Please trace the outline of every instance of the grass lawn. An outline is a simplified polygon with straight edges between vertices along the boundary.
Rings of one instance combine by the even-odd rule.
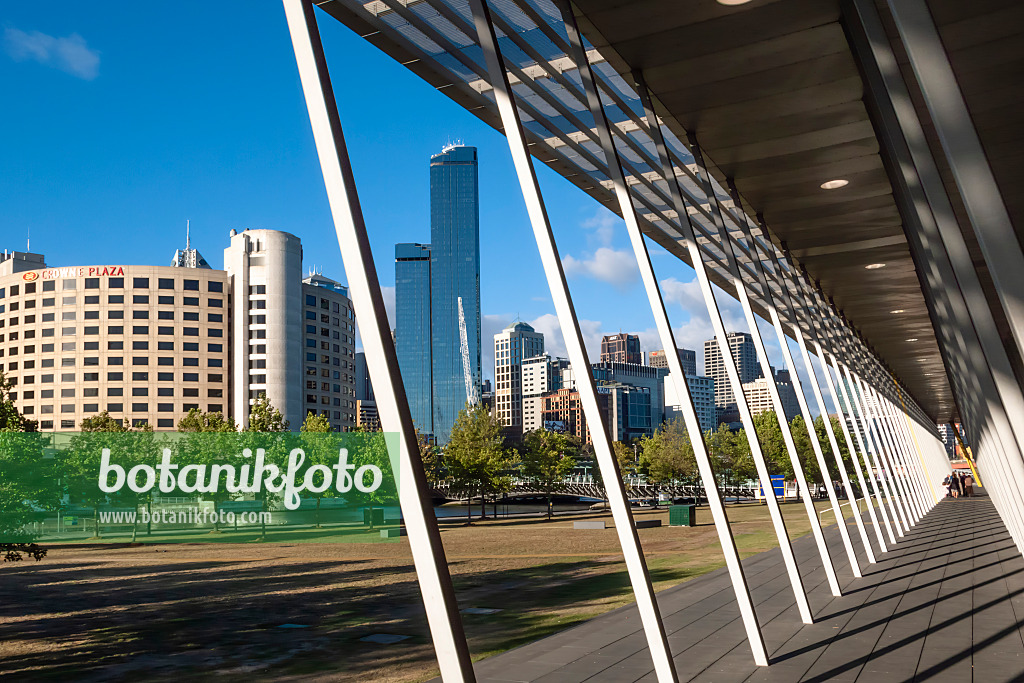
[[[125,545],[83,544],[53,546],[44,561],[0,564],[0,675],[19,673],[34,679],[101,678],[105,680],[164,680],[216,676],[224,680],[260,678],[362,681],[420,681],[438,673],[406,538],[396,543],[289,543]],[[463,616],[471,650],[476,660],[534,640],[633,601],[615,530],[574,530],[570,518],[552,520],[448,521],[442,525],[442,535],[461,608],[491,608],[501,612]],[[656,588],[663,589],[724,565],[709,509],[700,507],[696,528],[659,527],[638,530]],[[766,506],[758,504],[729,505],[729,517],[741,554],[746,557],[776,546]],[[782,505],[790,535],[794,538],[810,531],[802,504]],[[408,639],[387,646],[359,640],[378,633],[405,635]],[[667,526],[667,510],[635,510],[638,518],[661,518]],[[823,524],[835,522],[831,513],[823,513]],[[607,512],[588,516],[611,520]]]

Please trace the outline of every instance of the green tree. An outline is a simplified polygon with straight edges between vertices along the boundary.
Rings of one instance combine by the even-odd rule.
[[[502,433],[505,424],[481,404],[474,406],[466,406],[459,414],[453,427],[449,443],[445,446],[443,459],[445,468],[456,490],[466,490],[469,501],[474,492],[481,494],[481,518],[486,516],[483,499],[487,492],[499,490],[508,478],[508,472],[514,457],[506,450]],[[467,519],[471,519],[471,504],[467,510]]]
[[[799,459],[804,470],[805,476],[808,482],[820,483],[824,481],[821,474],[807,427],[806,423],[801,415],[797,415],[790,423],[791,430]]]
[[[0,544],[31,542],[34,537],[24,526],[36,518],[36,510],[40,508],[52,510],[58,506],[61,496],[59,478],[54,470],[53,460],[44,457],[41,439],[42,435],[36,433],[30,434],[6,429],[0,431]]]
[[[210,472],[214,466],[234,466],[230,459],[235,452],[238,441],[236,425],[233,420],[225,419],[220,411],[202,413],[198,408],[192,408],[187,415],[179,419],[178,430],[183,435],[177,440],[175,447],[182,462],[205,465]],[[216,512],[222,503],[233,499],[238,495],[229,491],[224,487],[218,487],[218,491],[202,494],[203,499],[213,502]],[[220,533],[219,514],[214,516],[214,533]]]
[[[788,479],[794,478],[794,470],[785,443],[782,430],[776,414],[773,409],[756,414],[753,418],[756,433],[769,468],[770,472],[784,476]]]
[[[249,424],[246,431],[253,432],[285,432],[289,430],[290,425],[288,420],[284,419],[282,413],[272,405],[266,394],[261,392],[250,408]]]
[[[192,408],[187,415],[179,420],[177,428],[179,432],[193,433],[226,432],[237,432],[237,427],[233,420],[227,419],[219,411],[203,413],[197,408]]]
[[[679,417],[665,423],[649,437],[643,437],[640,442],[641,452],[639,470],[655,483],[689,482],[694,479],[696,472],[696,462],[693,447],[683,420]]]
[[[37,423],[22,416],[11,397],[12,385],[0,369],[0,432],[36,432]]]
[[[579,452],[579,444],[572,436],[544,429],[528,432],[524,437],[523,450],[521,456],[522,474],[544,491],[547,499],[548,520],[552,518],[552,498],[554,485],[569,475],[576,465],[576,456]]]
[[[337,462],[338,453],[335,447],[337,441],[332,435],[333,429],[328,418],[309,410],[299,431],[303,433],[303,444],[306,456],[305,470],[314,465],[323,465],[330,467]],[[321,502],[324,497],[334,497],[335,488],[331,487],[322,492],[311,494],[316,496],[315,525],[319,529],[321,525]]]
[[[93,509],[94,537],[100,539],[99,518],[99,508],[104,505],[125,506],[131,505],[136,508],[143,497],[124,486],[116,493],[104,493],[99,489],[101,451],[107,447],[111,453],[111,461],[121,465],[127,472],[133,466],[140,463],[155,464],[152,441],[152,425],[145,424],[133,429],[112,417],[105,410],[95,415],[81,420],[79,433],[73,436],[66,448],[58,450],[55,461],[62,474],[64,483],[71,502],[76,502]],[[137,533],[137,522],[133,530],[133,540]],[[141,439],[140,435],[149,435],[149,439]]]
[[[636,474],[638,465],[636,451],[633,444],[628,444],[623,442],[615,441],[612,445],[614,454],[622,477],[632,476]]]

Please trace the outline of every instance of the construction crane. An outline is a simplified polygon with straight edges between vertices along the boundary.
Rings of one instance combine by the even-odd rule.
[[[460,336],[460,344],[466,393],[467,402],[470,406],[474,406],[479,403],[479,399],[476,387],[472,377],[468,341],[467,329],[464,312],[462,297],[458,297],[459,328]]]

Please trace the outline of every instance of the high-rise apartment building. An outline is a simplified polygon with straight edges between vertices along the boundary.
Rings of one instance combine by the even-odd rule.
[[[431,245],[408,243],[400,243],[395,246],[396,297],[395,304],[395,346],[402,378],[414,425],[424,435],[434,434],[433,417],[432,348],[431,317]]]
[[[689,376],[693,376],[697,375],[696,364],[696,355],[694,350],[678,348],[677,353],[685,375]],[[669,366],[667,357],[664,350],[650,351],[648,357],[648,363],[649,367],[668,368]]]
[[[729,382],[725,364],[716,339],[711,339],[704,342],[704,375],[713,379],[715,383],[715,403],[720,409],[736,403],[736,397]],[[743,332],[729,332],[727,338],[731,353],[736,364],[741,383],[752,382],[763,375],[762,374],[751,335]]]
[[[620,333],[615,335],[606,335],[602,338],[600,358],[600,362],[628,363],[642,365],[643,361],[640,347],[639,336]]]
[[[448,146],[430,159],[431,245],[396,244],[396,347],[415,426],[425,434],[432,434],[438,444],[446,443],[459,412],[465,407],[467,400],[460,332],[460,303],[466,327],[471,381],[476,386],[481,386],[481,338],[478,175],[476,148],[457,144]]]
[[[543,427],[542,407],[543,403],[542,398],[545,394],[556,391],[562,387],[563,373],[569,366],[568,360],[561,358],[552,358],[547,354],[523,359],[521,374],[522,406],[522,428],[523,434]]]
[[[715,404],[715,385],[714,380],[708,377],[692,375],[686,375],[687,386],[693,402],[695,411],[702,431],[713,430],[717,428],[717,412]],[[675,419],[682,416],[682,399],[676,394],[674,380],[671,373],[665,377],[665,420]]]
[[[504,422],[510,434],[522,434],[524,429],[523,420],[523,361],[544,354],[544,338],[542,333],[537,332],[528,324],[520,321],[511,324],[494,336],[495,370],[494,399],[494,414]]]
[[[42,255],[16,253],[0,259],[0,363],[17,388],[14,399],[24,414],[46,431],[77,430],[82,419],[104,410],[123,423],[171,430],[190,409],[222,413],[245,426],[253,400],[263,392],[296,430],[310,411],[327,417],[336,431],[355,425],[354,367],[355,321],[345,286],[316,274],[302,279],[302,249],[298,237],[275,230],[250,230],[232,233],[223,270],[211,269],[191,246],[176,253],[174,266],[99,265],[47,268]]]

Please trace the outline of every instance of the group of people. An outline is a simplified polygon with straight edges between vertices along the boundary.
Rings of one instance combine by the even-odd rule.
[[[973,497],[973,491],[974,481],[971,474],[953,471],[943,482],[943,485],[947,487],[947,496],[957,499],[961,495],[968,497]]]

